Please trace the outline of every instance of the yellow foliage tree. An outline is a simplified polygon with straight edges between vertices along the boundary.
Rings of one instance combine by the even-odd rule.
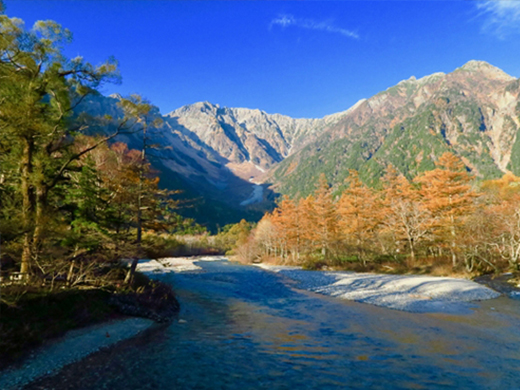
[[[296,262],[300,259],[300,255],[302,239],[302,221],[301,216],[298,210],[298,205],[291,199],[287,196],[284,196],[280,202],[274,214],[275,216],[273,222],[277,229],[280,238],[283,244],[281,252],[283,257],[287,257],[291,254],[294,262]]]

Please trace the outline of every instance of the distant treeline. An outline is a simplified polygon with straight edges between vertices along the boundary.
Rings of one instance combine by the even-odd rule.
[[[411,182],[390,166],[383,180],[383,189],[373,190],[362,183],[356,171],[351,170],[346,181],[347,189],[339,196],[335,197],[324,176],[320,177],[313,195],[297,200],[283,197],[274,211],[266,214],[249,236],[238,243],[237,252],[242,259],[248,261],[268,260],[283,264],[303,265],[312,268],[326,266],[351,267],[355,264],[370,270],[370,265],[383,264],[388,268],[406,268],[438,263],[451,264],[452,269],[485,272],[509,269],[518,270],[520,255],[520,179],[509,172],[500,179],[487,181],[478,185],[458,157],[446,152],[438,161],[435,169],[423,173]]]

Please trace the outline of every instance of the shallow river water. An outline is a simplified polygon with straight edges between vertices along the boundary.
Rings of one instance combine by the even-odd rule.
[[[520,389],[520,301],[504,297],[478,303],[471,311],[460,315],[433,313],[410,313],[342,300],[295,289],[293,283],[261,269],[222,261],[214,262],[200,261],[203,272],[164,275],[163,279],[173,284],[181,304],[178,320],[169,325],[157,326],[138,337],[97,353],[78,363],[70,365],[54,376],[40,380],[25,387],[29,389],[327,389],[359,388],[382,389]]]

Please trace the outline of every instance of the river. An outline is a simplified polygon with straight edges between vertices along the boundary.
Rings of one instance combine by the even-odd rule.
[[[162,275],[162,279],[173,284],[182,307],[177,320],[169,325],[157,326],[138,337],[94,354],[82,361],[66,367],[57,374],[30,384],[25,389],[319,389],[369,388],[374,389],[520,389],[520,301],[504,297],[478,303],[465,314],[411,313],[333,298],[296,289],[293,282],[259,268],[221,261],[197,263],[204,271]]]

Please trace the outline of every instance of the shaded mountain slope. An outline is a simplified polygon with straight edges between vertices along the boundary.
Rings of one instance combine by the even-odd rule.
[[[248,201],[254,189],[253,185],[264,172],[284,159],[304,138],[308,139],[330,123],[334,123],[342,117],[341,113],[321,119],[294,119],[281,115],[269,115],[262,111],[240,108],[230,109],[204,102],[183,107],[165,116],[161,115],[158,109],[154,107],[150,116],[162,119],[162,123],[148,131],[147,144],[156,146],[146,152],[155,169],[160,172],[161,186],[172,189],[181,189],[189,207],[180,211],[183,215],[196,218],[198,222],[215,228],[217,223],[221,226],[227,223],[237,222],[242,218],[259,219],[264,211],[273,207],[275,194],[264,185],[261,199],[257,196],[254,202]],[[78,107],[78,111],[91,116],[110,116],[115,119],[123,117],[117,104],[121,96],[108,96],[96,95],[89,97]],[[114,141],[125,142],[130,148],[141,149],[143,144],[143,133],[138,131],[132,134],[119,135]],[[95,128],[94,132],[110,133],[114,130],[109,127]]]

